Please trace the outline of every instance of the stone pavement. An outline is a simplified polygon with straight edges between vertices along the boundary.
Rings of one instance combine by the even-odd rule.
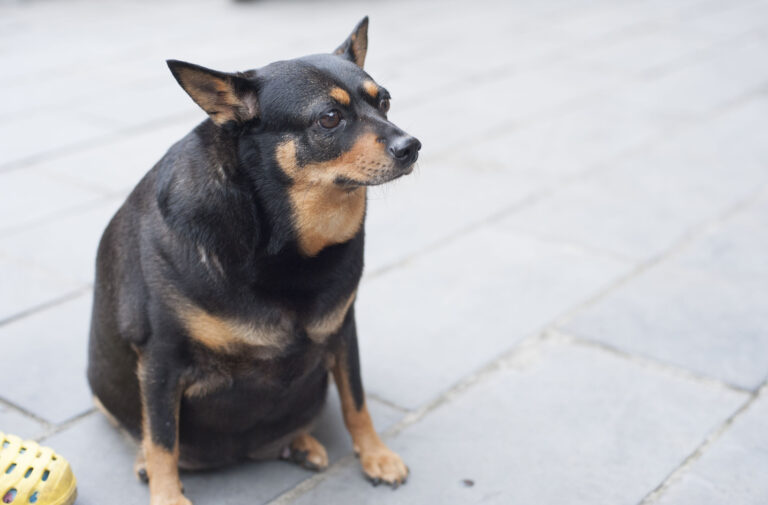
[[[49,443],[71,460],[80,483],[79,504],[148,504],[147,488],[135,481],[131,469],[135,448],[92,410],[84,372],[94,254],[100,233],[129,190],[171,144],[204,117],[168,73],[164,59],[178,58],[225,70],[252,68],[274,60],[333,49],[365,13],[371,16],[368,71],[393,92],[391,119],[424,141],[417,173],[372,193],[368,221],[367,272],[359,293],[358,315],[364,376],[376,425],[411,466],[412,479],[396,492],[367,485],[352,454],[334,393],[316,431],[334,460],[330,470],[317,475],[283,462],[247,464],[221,472],[183,475],[188,497],[196,503],[305,504],[693,504],[765,505],[768,495],[768,0],[440,0],[312,3],[295,1],[0,1],[0,428]]]

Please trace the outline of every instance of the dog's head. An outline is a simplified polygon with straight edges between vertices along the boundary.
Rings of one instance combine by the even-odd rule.
[[[351,190],[358,187],[384,183],[411,172],[421,146],[420,142],[397,127],[387,119],[390,103],[390,93],[363,70],[367,49],[368,18],[364,18],[347,39],[331,54],[318,54],[292,60],[276,62],[259,69],[235,73],[223,73],[180,61],[170,60],[168,64],[178,82],[216,125],[245,137],[255,135],[270,142],[259,142],[260,149],[272,152],[260,153],[271,158],[290,180],[316,186],[329,186]]]

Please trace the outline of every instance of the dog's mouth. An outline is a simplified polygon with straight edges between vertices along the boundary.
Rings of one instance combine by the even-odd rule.
[[[370,179],[362,180],[353,179],[345,176],[339,176],[333,181],[336,185],[351,189],[364,186],[378,186],[397,179],[413,172],[415,163],[406,166],[381,173]]]

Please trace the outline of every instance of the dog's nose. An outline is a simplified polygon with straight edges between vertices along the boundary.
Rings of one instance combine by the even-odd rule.
[[[388,149],[393,158],[403,164],[411,164],[416,161],[421,145],[420,141],[414,137],[406,136],[398,137],[391,142]]]

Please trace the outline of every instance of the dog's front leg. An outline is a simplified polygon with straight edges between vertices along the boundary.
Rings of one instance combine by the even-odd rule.
[[[339,393],[345,424],[352,438],[355,452],[359,455],[364,474],[376,485],[382,482],[396,487],[406,482],[409,471],[400,457],[386,446],[375,430],[367,408],[361,379],[356,329],[353,308],[350,308],[341,330],[339,346],[336,351],[333,372],[335,382]]]
[[[151,505],[191,505],[190,501],[183,496],[178,470],[179,448],[178,433],[180,404],[181,400],[180,368],[171,361],[153,353],[141,358],[138,372],[141,391],[143,423],[142,447],[149,484]]]

